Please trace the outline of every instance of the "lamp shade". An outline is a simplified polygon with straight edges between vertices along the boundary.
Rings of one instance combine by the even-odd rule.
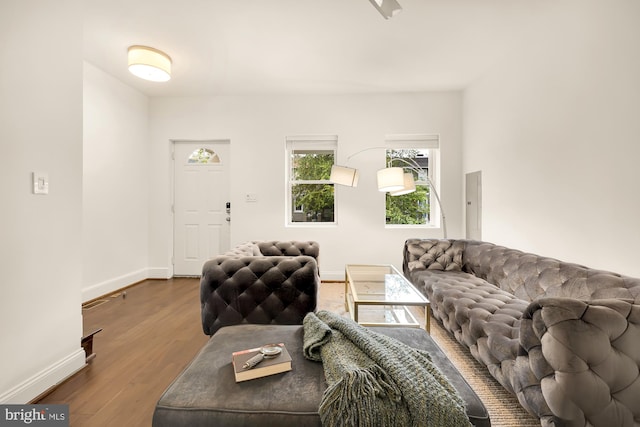
[[[416,191],[415,180],[414,182],[413,174],[411,173],[404,173],[404,186],[401,190],[390,192],[391,197],[392,196],[398,196],[411,193],[415,191]]]
[[[399,3],[395,0],[369,0],[374,6],[381,14],[385,19],[389,19],[397,14],[403,10]]]
[[[172,63],[171,59],[168,55],[161,51],[150,47],[135,45],[128,48],[128,69],[134,75],[143,79],[156,82],[163,82],[168,81],[171,77],[171,67]]]
[[[404,170],[400,167],[390,167],[388,168],[382,169],[377,172],[377,176],[378,190],[382,192],[392,192],[402,190],[404,187]]]
[[[359,177],[359,173],[357,169],[337,165],[333,165],[331,169],[330,179],[333,183],[353,187],[357,187]]]

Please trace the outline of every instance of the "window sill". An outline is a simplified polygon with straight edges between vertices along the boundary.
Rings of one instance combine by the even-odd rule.
[[[438,230],[442,228],[438,225],[424,224],[385,224],[385,228],[388,229],[429,229]]]
[[[285,225],[285,227],[290,228],[337,228],[337,223],[333,223],[311,222],[301,222],[299,223],[289,223]]]

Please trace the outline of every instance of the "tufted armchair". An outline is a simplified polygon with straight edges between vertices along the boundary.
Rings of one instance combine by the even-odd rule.
[[[486,366],[493,376],[508,390],[515,394],[524,408],[540,418],[542,426],[640,426],[640,280],[518,251],[484,242],[459,240],[410,239],[405,242],[403,257],[403,272],[430,299],[433,315],[458,341],[467,346],[474,357]]]
[[[203,331],[208,335],[213,335],[220,327],[242,323],[265,324],[301,324],[305,314],[316,309],[318,288],[320,283],[317,260],[319,255],[319,245],[315,242],[283,241],[266,241],[264,242],[249,242],[238,246],[223,255],[217,256],[206,262],[203,267],[200,289],[201,310]]]

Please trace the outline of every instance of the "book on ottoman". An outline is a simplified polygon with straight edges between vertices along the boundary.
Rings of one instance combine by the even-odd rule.
[[[276,374],[292,370],[292,359],[284,344],[272,344],[261,347],[234,352],[232,354],[232,361],[236,382],[240,382],[253,379]],[[260,361],[255,363],[256,359]]]

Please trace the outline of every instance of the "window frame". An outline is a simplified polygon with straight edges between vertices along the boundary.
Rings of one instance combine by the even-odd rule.
[[[285,227],[301,227],[306,228],[335,227],[337,224],[337,208],[335,184],[327,178],[326,180],[292,180],[293,164],[292,166],[293,155],[295,151],[328,151],[332,152],[334,165],[337,157],[337,147],[338,139],[337,135],[303,135],[299,136],[289,136],[285,138],[285,166],[286,170],[285,177]],[[333,221],[320,222],[314,221],[293,221],[293,213],[302,213],[295,209],[300,205],[294,206],[293,199],[293,186],[297,184],[310,184],[331,185],[333,188]]]
[[[396,135],[386,135],[385,140],[384,160],[386,166],[387,152],[390,150],[423,150],[428,152],[428,163],[427,176],[435,188],[435,190],[440,196],[440,181],[439,177],[440,153],[439,135],[432,135],[398,134]],[[405,229],[434,229],[442,227],[441,214],[441,208],[438,202],[433,203],[435,196],[426,180],[416,180],[416,186],[421,185],[429,187],[428,202],[430,210],[429,215],[428,222],[421,224],[387,224],[387,197],[385,193],[383,208],[383,221],[385,228],[392,229],[400,228]],[[393,166],[409,166],[405,164]],[[390,197],[405,197],[403,195]]]

